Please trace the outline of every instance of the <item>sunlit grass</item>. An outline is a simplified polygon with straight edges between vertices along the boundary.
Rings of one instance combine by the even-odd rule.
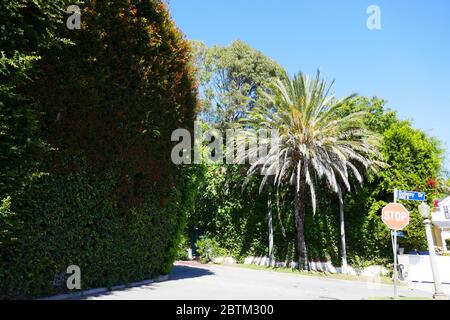
[[[395,299],[392,297],[371,297],[367,300],[394,300],[392,301],[399,300],[433,300],[432,298],[422,297],[400,297],[396,299]]]
[[[342,280],[354,281],[363,282],[378,283],[392,285],[393,283],[391,277],[381,276],[370,277],[366,276],[358,276],[345,274],[324,272],[309,271],[301,271],[297,269],[278,267],[272,267],[260,266],[252,264],[249,265],[243,264],[226,265],[226,266],[241,268],[256,270],[270,271],[284,273],[301,275],[302,276],[308,276],[324,278]],[[398,285],[402,286],[406,286],[406,284],[398,282]],[[224,263],[220,265],[225,265]]]

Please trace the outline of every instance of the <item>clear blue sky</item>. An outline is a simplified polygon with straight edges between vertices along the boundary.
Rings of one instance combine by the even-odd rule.
[[[338,97],[354,92],[367,96],[376,96],[388,100],[388,107],[397,111],[401,119],[410,119],[415,126],[440,139],[446,151],[446,169],[450,170],[450,84],[450,0],[444,0],[370,0],[347,0],[341,1],[322,0],[170,0],[171,15],[188,38],[202,41],[209,45],[226,45],[238,38],[269,56],[285,67],[291,75],[299,70],[312,74],[318,67],[326,77],[337,81],[333,90]],[[368,30],[366,26],[368,5],[379,5],[381,12],[381,30]]]

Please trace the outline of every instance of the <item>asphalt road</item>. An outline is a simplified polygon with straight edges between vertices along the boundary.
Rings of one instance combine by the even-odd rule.
[[[92,300],[102,299],[109,300],[221,300],[277,300],[281,299],[292,300],[315,300],[319,299],[328,300],[357,300],[378,297],[388,297],[393,295],[393,287],[389,285],[367,282],[363,282],[329,279],[268,271],[254,270],[235,267],[212,265],[197,265],[193,263],[176,263],[168,281],[161,282],[143,286],[114,291],[86,298]],[[432,297],[432,291],[425,288],[400,287],[399,292],[400,296],[417,297]]]

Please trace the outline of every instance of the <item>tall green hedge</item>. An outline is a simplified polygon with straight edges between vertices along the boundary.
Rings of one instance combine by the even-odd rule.
[[[0,298],[19,298],[49,295],[67,291],[65,284],[65,270],[70,265],[78,265],[81,269],[82,289],[120,284],[168,273],[175,258],[182,229],[185,225],[190,196],[185,174],[170,162],[171,132],[179,127],[192,128],[196,104],[196,89],[191,75],[190,48],[172,21],[164,4],[157,0],[110,0],[106,1],[78,1],[81,11],[81,30],[67,30],[65,23],[65,6],[57,12],[55,38],[67,39],[56,45],[39,48],[40,59],[33,66],[28,80],[18,86],[20,94],[31,101],[29,109],[33,114],[33,135],[41,140],[43,147],[32,159],[38,163],[17,192],[10,191],[0,194],[0,233]],[[8,138],[16,134],[16,130],[9,130]],[[39,10],[47,10],[44,5]],[[10,147],[14,149],[14,139]]]

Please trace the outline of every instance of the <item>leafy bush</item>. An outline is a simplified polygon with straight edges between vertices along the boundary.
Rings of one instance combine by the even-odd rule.
[[[188,261],[189,259],[188,250],[190,246],[185,235],[183,235],[181,241],[179,242],[177,255],[176,260],[183,261]]]
[[[445,244],[447,248],[447,250],[450,250],[450,239],[446,239],[445,242]]]
[[[389,260],[381,258],[375,258],[369,259],[355,255],[354,255],[350,261],[349,262],[352,267],[362,270],[370,266],[377,265],[388,267],[391,267],[392,263]]]
[[[210,238],[206,236],[202,236],[196,243],[197,250],[199,254],[200,260],[203,263],[207,263],[212,261],[213,259],[217,257],[221,257],[229,255],[228,251],[220,247],[218,243],[214,238]]]
[[[13,240],[11,238],[14,233],[12,229],[14,226],[12,219],[15,214],[11,210],[11,197],[8,195],[5,199],[1,199],[0,210],[0,246],[5,245],[9,241]]]

